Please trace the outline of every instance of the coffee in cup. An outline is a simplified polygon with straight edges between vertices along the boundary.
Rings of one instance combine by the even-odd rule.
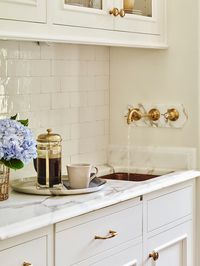
[[[67,169],[69,181],[69,186],[73,189],[80,189],[87,188],[89,187],[89,183],[95,178],[98,172],[98,169],[92,165],[90,164],[70,164],[72,165],[67,165]],[[93,172],[93,168],[94,170],[96,172]]]

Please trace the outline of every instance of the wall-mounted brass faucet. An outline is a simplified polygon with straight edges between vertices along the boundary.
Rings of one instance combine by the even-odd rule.
[[[161,115],[159,110],[155,108],[150,109],[148,113],[144,113],[138,108],[129,108],[128,110],[128,114],[124,117],[127,117],[127,124],[130,124],[135,121],[139,121],[142,118],[146,118],[150,120],[151,121],[155,121],[159,120]],[[167,121],[169,120],[175,122],[173,121],[177,121],[179,117],[179,112],[174,108],[170,108],[172,109],[168,109],[166,113],[162,114]]]
[[[126,117],[127,117],[127,124],[131,124],[133,121],[137,121],[141,119],[142,118],[147,118],[152,121],[157,121],[160,117],[160,112],[159,110],[155,108],[151,109],[148,113],[142,113],[140,109],[138,108],[129,108],[128,113]]]

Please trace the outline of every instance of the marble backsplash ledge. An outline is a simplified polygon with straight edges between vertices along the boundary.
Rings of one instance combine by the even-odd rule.
[[[168,147],[145,147],[133,146],[127,147],[129,146],[109,145],[108,160],[109,165],[114,167],[131,169],[136,171],[143,172],[148,172],[150,173],[163,171],[168,172],[172,171],[185,170],[196,169],[196,148]]]

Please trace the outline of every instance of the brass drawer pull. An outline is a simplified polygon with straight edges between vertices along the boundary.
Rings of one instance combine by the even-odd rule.
[[[28,262],[25,262],[24,261],[23,266],[33,266],[33,264]]]
[[[95,239],[99,239],[104,240],[112,238],[118,235],[119,234],[115,231],[111,230],[109,230],[109,234],[108,235],[103,237],[99,236],[95,236]]]
[[[155,261],[157,261],[159,257],[159,253],[154,251],[153,252],[149,254],[149,258],[151,258]]]

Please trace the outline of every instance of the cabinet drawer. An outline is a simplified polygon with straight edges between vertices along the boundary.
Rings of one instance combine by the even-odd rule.
[[[192,187],[190,186],[164,195],[162,195],[154,198],[147,201],[147,226],[148,232],[152,231],[163,226],[182,218],[192,213],[192,203],[193,199],[192,194]]]
[[[123,245],[118,246],[118,247],[108,251],[100,254],[87,260],[74,264],[77,266],[86,266],[90,265],[95,266],[141,266],[142,264],[142,243],[138,244],[134,244],[130,245],[131,244],[129,243],[134,241],[130,241],[130,242]]]
[[[117,246],[130,240],[142,236],[142,207],[140,204],[135,206],[113,213],[105,215],[101,217],[97,216],[96,220],[93,214],[93,220],[67,228],[67,221],[66,224],[66,229],[59,231],[58,227],[56,231],[57,231],[55,239],[56,241],[55,247],[56,257],[56,266],[64,266],[73,264],[73,263],[81,261],[97,254],[104,251]],[[109,230],[117,231],[115,232],[119,233],[114,237],[105,240],[99,239],[95,239],[95,236],[101,236],[103,237],[109,235]]]
[[[5,266],[22,266],[23,262],[27,262],[31,263],[35,266],[48,266],[47,261],[47,249],[46,238],[44,235],[43,237],[32,240],[29,241],[0,251],[0,265]]]

